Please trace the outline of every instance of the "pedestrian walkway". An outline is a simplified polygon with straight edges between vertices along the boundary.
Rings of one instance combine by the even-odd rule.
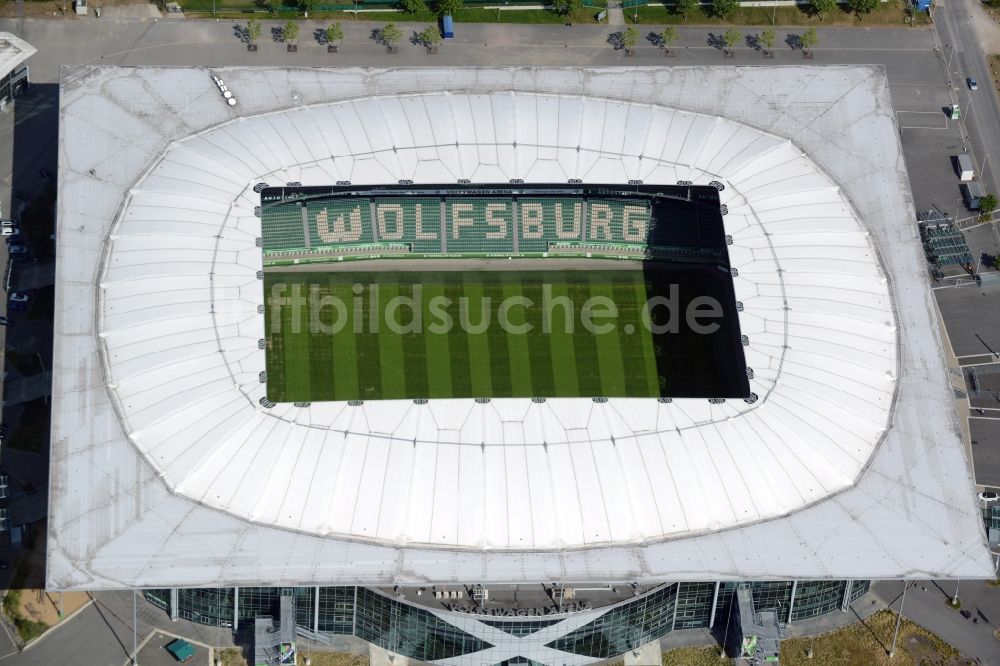
[[[608,26],[624,26],[625,24],[624,14],[619,1],[612,1],[608,3]]]

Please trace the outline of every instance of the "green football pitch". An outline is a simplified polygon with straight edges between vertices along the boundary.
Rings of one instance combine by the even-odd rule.
[[[642,320],[649,287],[642,270],[516,272],[494,271],[400,272],[267,272],[264,277],[268,399],[278,402],[487,397],[660,397],[665,381],[660,377],[653,337]],[[613,303],[618,315],[607,317],[608,303]],[[592,316],[584,323],[587,302]]]

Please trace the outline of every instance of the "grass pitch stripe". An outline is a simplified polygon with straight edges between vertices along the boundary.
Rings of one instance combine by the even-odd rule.
[[[615,298],[621,310],[621,319],[623,326],[631,323],[634,333],[630,335],[623,331],[622,340],[622,357],[625,370],[626,390],[628,396],[651,396],[659,394],[658,375],[651,334],[643,324],[642,315],[647,297],[643,275],[638,273],[635,281],[630,284],[625,283],[615,285]]]
[[[468,305],[465,309],[464,321],[462,326],[467,332],[471,386],[474,397],[489,397],[495,395],[493,391],[491,377],[492,368],[490,358],[490,349],[488,337],[489,327],[483,332],[474,333],[470,331],[481,329],[485,316],[489,316],[484,307],[484,289],[478,278],[473,275],[464,280],[463,286]]]
[[[305,321],[292,322],[293,308],[287,307],[282,309],[282,336],[284,340],[283,360],[286,375],[289,379],[294,378],[294,383],[285,386],[286,401],[308,401],[311,394],[310,357],[310,336],[308,332],[308,316]],[[298,293],[305,294],[306,290],[300,286]]]
[[[347,306],[346,321],[338,333],[327,337],[325,343],[332,351],[332,370],[336,377],[334,388],[334,400],[355,399],[359,394],[363,394],[360,384],[358,368],[356,337],[353,333],[355,325],[353,303],[352,299],[354,295],[351,291],[349,283],[339,283],[334,293],[339,295]]]
[[[285,391],[284,352],[284,333],[280,319],[274,317],[273,312],[265,309],[265,329],[266,355],[265,368],[267,373],[266,386],[268,398],[273,400],[282,399]],[[266,304],[271,292],[271,286],[276,282],[281,282],[281,276],[277,276],[273,279],[264,279],[264,298]],[[273,322],[277,326],[272,326]]]
[[[417,333],[405,333],[400,336],[403,356],[406,393],[406,397],[419,398],[428,396],[428,362],[424,337],[426,333],[426,318],[425,314],[426,302],[425,287],[420,275],[400,286],[400,296],[412,298],[418,297],[419,313],[409,307],[404,310],[405,314],[398,317],[402,324],[413,324],[415,318],[419,317]]]
[[[356,346],[357,370],[359,381],[359,391],[361,399],[378,399],[382,397],[382,384],[380,366],[381,362],[378,336],[370,332],[369,323],[369,313],[374,306],[369,299],[373,297],[370,292],[365,294],[364,306],[362,310],[362,315],[365,321],[362,322],[363,332],[354,336]]]
[[[526,334],[511,333],[500,338],[507,346],[506,353],[511,389],[510,395],[522,397],[530,397],[534,395],[531,361],[531,352],[528,342],[528,337],[538,335],[539,329],[533,328]],[[505,300],[517,297],[524,297],[523,287],[519,276],[508,273],[501,273],[501,296]],[[509,309],[507,319],[514,328],[527,324],[526,309],[518,305]]]
[[[470,362],[470,349],[468,337],[463,334],[459,327],[459,300],[463,294],[464,288],[461,281],[461,275],[446,273],[444,281],[445,294],[450,300],[450,304],[446,309],[452,320],[449,334],[442,336],[447,338],[449,349],[449,359],[453,396],[472,396],[472,372]]]
[[[379,285],[378,300],[372,303],[380,319],[377,337],[380,360],[382,395],[383,399],[399,399],[407,397],[406,378],[406,359],[403,348],[402,336],[394,332],[389,325],[390,316],[398,325],[406,324],[409,315],[404,314],[398,309],[393,312],[388,311],[388,303],[400,295],[401,286],[398,282]]]
[[[588,395],[594,396],[598,393],[581,393],[586,390],[581,383],[581,375],[578,364],[577,358],[586,358],[587,351],[579,352],[575,339],[584,336],[572,334],[576,327],[575,314],[560,306],[552,305],[551,310],[549,332],[547,336],[550,348],[553,379],[553,397]],[[559,297],[568,297],[571,287],[561,280],[557,284],[554,278],[551,284],[551,297],[554,304]],[[599,391],[600,386],[598,382],[593,387],[592,391]]]
[[[424,329],[423,340],[426,366],[425,373],[427,380],[427,394],[423,397],[434,398],[449,398],[453,396],[451,358],[448,333],[431,331],[428,325],[439,322],[437,317],[432,318],[429,309],[430,301],[435,298],[446,296],[446,287],[440,279],[423,285],[424,295]]]
[[[533,306],[527,310],[525,321],[533,326],[530,335],[523,336],[528,353],[528,363],[531,377],[532,391],[532,397],[554,396],[553,355],[548,335],[543,333],[542,298],[542,285],[536,282],[528,284],[521,284],[521,294],[533,302]],[[512,356],[515,356],[512,346]]]
[[[591,285],[587,276],[567,275],[565,290],[576,304],[574,324],[578,333],[572,336],[572,341],[578,361],[576,366],[579,390],[584,396],[598,397],[604,395],[600,367],[597,361],[597,343],[594,335],[583,329],[580,317],[581,306],[586,301],[590,294]]]
[[[303,398],[303,401],[322,399],[330,399],[337,394],[335,383],[337,372],[334,366],[332,340],[335,336],[319,330],[306,333],[309,349],[309,363],[308,372],[312,398]],[[317,281],[313,285],[309,285],[306,325],[303,330],[310,331],[314,317],[320,325],[332,327],[337,324],[338,313],[331,307],[320,307],[314,310],[312,305],[322,303],[323,298],[330,295],[342,297],[340,286],[327,280]]]
[[[488,299],[488,303],[483,303],[482,312],[488,312],[489,326],[485,333],[489,347],[490,375],[492,395],[496,397],[508,397],[512,395],[511,358],[508,343],[508,338],[517,336],[509,335],[499,324],[499,309],[504,298],[503,286],[499,280],[500,272],[481,273],[484,299]]]
[[[602,389],[601,396],[614,396],[618,397],[626,395],[625,370],[622,358],[622,346],[620,336],[624,334],[621,328],[622,323],[618,318],[604,317],[596,317],[592,325],[600,329],[611,328],[608,332],[591,333],[594,339]],[[592,281],[590,289],[591,298],[601,297],[614,304],[614,291],[611,285],[601,281]],[[601,302],[600,307],[595,307],[595,312],[605,313],[609,310]]]

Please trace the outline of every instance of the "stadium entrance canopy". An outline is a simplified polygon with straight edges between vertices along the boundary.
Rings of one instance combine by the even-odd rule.
[[[877,67],[767,68],[303,70],[79,67],[64,71],[62,94],[48,588],[53,589],[132,587],[553,581],[634,581],[806,578],[985,577],[993,573],[950,390],[884,73]],[[270,404],[259,377],[264,365],[258,183],[438,183],[481,182],[720,183],[734,281],[754,400],[520,399]],[[222,78],[239,103],[226,104],[213,77]]]

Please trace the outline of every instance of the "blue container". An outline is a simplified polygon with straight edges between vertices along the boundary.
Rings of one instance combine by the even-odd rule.
[[[443,27],[442,34],[444,39],[451,39],[454,37],[453,20],[450,15],[443,16]]]

